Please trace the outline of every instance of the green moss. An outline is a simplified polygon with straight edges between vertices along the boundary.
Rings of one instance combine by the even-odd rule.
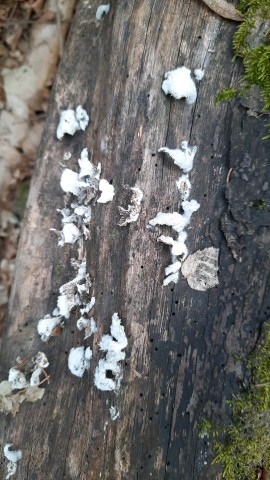
[[[225,443],[215,442],[215,449],[216,455],[214,463],[222,463],[224,468],[223,477],[226,480],[253,480],[257,478],[255,473],[258,468],[263,466],[266,470],[270,471],[270,322],[265,324],[262,335],[262,340],[255,350],[248,361],[248,365],[251,369],[252,377],[249,388],[234,398],[230,403],[232,410],[232,423],[226,427],[219,430],[226,434],[226,439]]]
[[[233,88],[225,88],[217,95],[216,100],[216,104],[217,104],[224,101],[229,101],[235,97],[237,96],[237,89]]]
[[[267,204],[265,199],[262,199],[255,202],[253,206],[258,210],[265,210],[267,208]]]
[[[61,266],[59,265],[57,265],[55,269],[57,277],[58,276],[62,276],[63,274],[63,270]]]
[[[13,208],[14,213],[16,214],[19,220],[22,220],[23,218],[27,202],[29,191],[30,186],[30,182],[28,180],[17,184]]]
[[[250,44],[250,36],[256,37],[257,22],[263,21],[270,22],[270,0],[241,0],[237,7],[244,17],[243,21],[239,26],[234,36],[233,45],[235,55],[234,59],[238,57],[243,58],[244,73],[238,84],[237,88],[224,88],[217,97],[216,103],[223,101],[229,101],[237,95],[242,96],[253,86],[259,86],[264,105],[261,113],[266,113],[270,108],[270,47],[269,43],[270,29],[267,29],[258,46],[252,47]],[[264,138],[270,138],[270,133]]]

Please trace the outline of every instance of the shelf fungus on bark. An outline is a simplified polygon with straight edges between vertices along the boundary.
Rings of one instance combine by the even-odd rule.
[[[188,256],[181,266],[181,271],[183,275],[187,280],[190,287],[196,290],[205,291],[218,285],[219,284],[218,275],[218,263],[219,249],[212,247],[210,247],[196,252]]]

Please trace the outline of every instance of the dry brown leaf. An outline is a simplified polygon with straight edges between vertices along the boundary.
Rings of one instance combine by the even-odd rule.
[[[211,247],[203,250],[199,250],[193,254],[189,255],[186,260],[182,263],[181,270],[182,273],[187,280],[190,287],[196,290],[205,291],[218,285],[218,261],[219,249]]]
[[[16,393],[13,393],[12,386],[12,382],[6,381],[0,382],[0,412],[7,414],[11,413],[14,417],[18,413],[21,402],[22,403],[25,401],[31,402],[35,402],[43,397],[45,389],[34,386],[30,386],[26,389],[20,391]]]

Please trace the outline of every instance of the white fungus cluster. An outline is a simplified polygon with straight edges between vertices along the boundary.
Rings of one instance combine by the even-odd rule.
[[[183,213],[174,212],[172,213],[165,213],[159,212],[154,219],[150,220],[149,223],[151,226],[162,225],[170,226],[177,235],[175,239],[170,236],[161,235],[157,241],[167,244],[171,247],[172,264],[165,268],[165,277],[163,284],[167,285],[171,282],[177,283],[182,263],[186,258],[188,254],[188,250],[186,245],[187,233],[185,229],[190,222],[192,214],[198,210],[200,206],[196,200],[187,200],[190,194],[191,186],[189,178],[187,173],[192,169],[195,154],[197,150],[196,146],[188,146],[188,142],[184,141],[181,145],[181,149],[169,149],[165,147],[161,148],[158,152],[165,152],[172,158],[177,166],[185,172],[178,180],[176,184],[180,194],[181,208]]]
[[[7,466],[6,464],[7,470],[7,474],[5,478],[7,480],[16,473],[17,469],[17,462],[21,459],[22,455],[22,451],[21,450],[17,450],[11,451],[10,448],[14,445],[10,443],[9,443],[4,446],[4,454],[8,461]]]
[[[59,235],[58,245],[62,246],[66,244],[73,244],[83,236],[89,238],[89,225],[91,221],[91,208],[90,203],[96,196],[99,186],[101,170],[101,164],[94,166],[88,157],[88,150],[84,147],[78,160],[79,168],[78,173],[68,168],[64,169],[61,176],[60,185],[63,191],[69,196],[65,199],[66,204],[65,208],[58,210],[62,216],[62,229],[59,233],[56,229],[50,229]],[[68,202],[71,193],[73,196],[72,200]]]
[[[106,357],[100,360],[95,370],[94,381],[96,387],[101,390],[106,391],[118,390],[120,387],[123,374],[122,368],[120,362],[124,360],[126,354],[121,350],[125,349],[128,343],[124,328],[117,313],[114,313],[112,317],[112,323],[110,329],[112,335],[103,335],[99,344],[101,351],[106,352]]]
[[[89,274],[86,271],[86,259],[79,261],[72,259],[71,264],[77,272],[75,278],[60,287],[57,302],[57,306],[52,315],[47,315],[38,321],[37,329],[42,341],[46,342],[54,335],[54,331],[57,326],[63,327],[65,319],[69,319],[72,310],[76,307],[80,309],[81,316],[77,324],[79,329],[87,328],[87,322],[90,321],[90,325],[92,325],[92,333],[94,333],[94,329],[92,321],[88,319],[88,314],[95,304],[95,299],[93,296],[89,302],[90,289],[92,284]],[[82,323],[84,321],[84,326]]]
[[[85,130],[88,125],[89,121],[89,117],[86,111],[80,105],[76,107],[76,110],[70,109],[62,111],[60,116],[60,120],[57,129],[56,135],[59,140],[63,138],[65,134],[74,135],[76,131],[81,130],[85,131]]]
[[[78,173],[68,168],[64,169],[61,176],[60,185],[62,189],[67,195],[65,208],[58,210],[62,216],[62,229],[60,232],[55,229],[51,229],[59,236],[58,244],[62,246],[66,244],[72,244],[76,242],[83,236],[89,239],[89,227],[91,220],[91,202],[96,198],[98,190],[102,192],[100,197],[97,202],[102,203],[106,203],[112,200],[114,195],[114,188],[106,179],[100,179],[101,169],[101,164],[94,166],[88,157],[88,150],[84,147],[78,160],[79,168]],[[74,195],[70,202],[70,194]]]
[[[177,99],[185,98],[187,104],[193,104],[196,100],[197,96],[197,92],[195,83],[191,76],[191,70],[184,66],[183,66],[171,71],[166,72],[164,76],[165,79],[162,84],[162,90],[166,95],[170,95]],[[200,69],[195,69],[194,74],[197,81],[199,81],[204,77],[204,72]]]

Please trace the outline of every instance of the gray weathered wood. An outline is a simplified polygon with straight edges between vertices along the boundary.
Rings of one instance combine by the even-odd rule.
[[[16,478],[24,480],[67,479],[141,480],[215,479],[217,470],[211,466],[207,442],[198,436],[198,425],[203,418],[224,422],[229,414],[226,402],[242,385],[244,373],[237,356],[245,358],[255,345],[262,323],[269,315],[269,212],[253,209],[254,202],[269,197],[269,190],[261,191],[269,177],[269,142],[262,142],[264,119],[247,115],[247,109],[238,103],[214,107],[215,96],[224,85],[228,86],[239,78],[239,65],[232,63],[231,46],[235,25],[220,19],[198,0],[135,0],[112,2],[110,13],[98,24],[95,20],[95,12],[99,2],[85,0],[80,3],[56,81],[34,175],[21,239],[9,312],[9,321],[2,341],[1,358],[1,379],[5,378],[18,355],[44,350],[50,361],[51,384],[47,386],[43,401],[22,406],[16,418],[1,416],[1,444],[12,443],[23,452]],[[76,329],[76,311],[71,317],[62,335],[43,345],[36,333],[37,320],[54,309],[59,287],[73,276],[69,259],[77,254],[77,246],[57,248],[57,239],[48,229],[61,226],[57,208],[63,207],[63,196],[59,183],[64,152],[68,150],[73,156],[68,166],[76,168],[76,161],[83,147],[88,147],[93,163],[102,162],[104,179],[112,180],[116,190],[114,202],[94,207],[90,239],[87,243],[87,263],[97,301],[93,313],[99,327],[93,341],[94,358],[98,359],[98,341],[103,333],[109,333],[110,317],[118,311],[129,337],[123,385],[119,395],[100,392],[93,385],[94,359],[90,371],[81,379],[71,376],[67,366],[67,354],[72,347],[83,344],[83,333]],[[188,246],[190,252],[213,245],[220,248],[220,286],[207,292],[191,291],[183,277],[175,287],[163,287],[164,268],[169,264],[169,249],[155,241],[162,229],[149,230],[145,227],[158,211],[174,211],[179,206],[175,183],[180,171],[156,151],[164,145],[174,148],[186,139],[199,147],[191,175],[192,197],[202,204],[189,227]],[[184,63],[191,68],[203,67],[207,73],[199,86],[196,104],[189,106],[182,101],[171,100],[161,92],[163,73]],[[58,142],[55,135],[60,110],[78,105],[85,106],[92,119],[85,133],[79,132]],[[127,193],[123,186],[136,184],[144,191],[144,203],[139,221],[126,227],[116,226],[119,220],[118,205],[127,205]],[[121,411],[121,418],[113,423],[109,415],[109,405],[114,405]],[[231,167],[232,171],[227,184],[226,179]]]

